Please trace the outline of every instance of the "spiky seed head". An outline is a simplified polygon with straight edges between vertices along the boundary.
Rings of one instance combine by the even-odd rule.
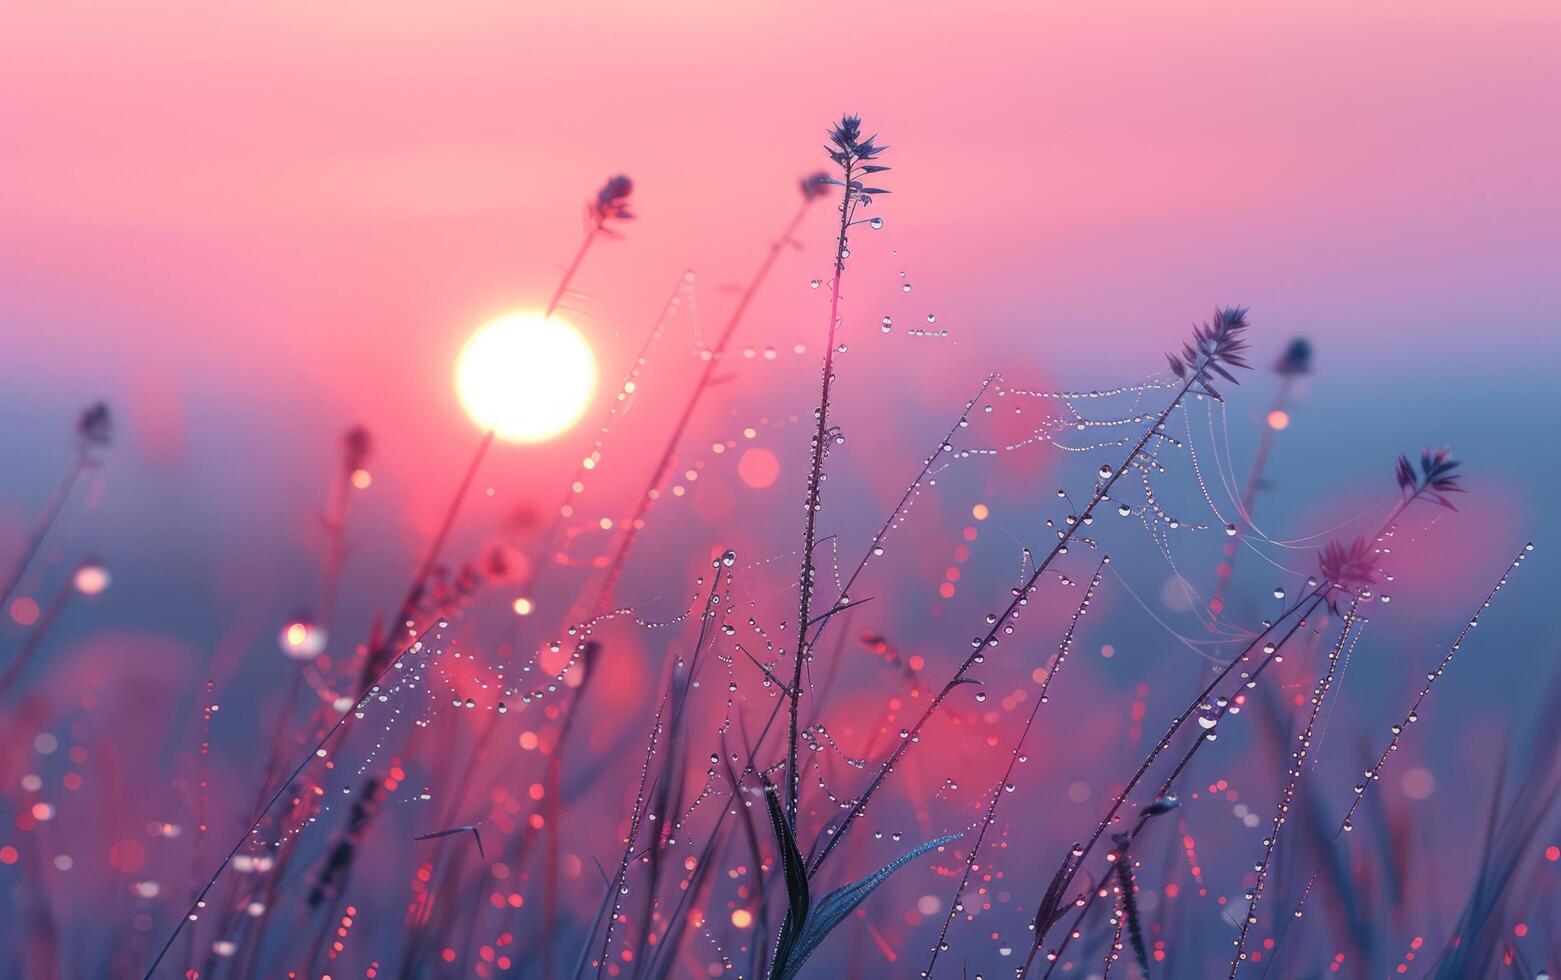
[[[1329,542],[1318,554],[1318,564],[1322,579],[1332,586],[1355,592],[1374,584],[1377,576],[1375,557],[1371,544],[1365,537],[1358,537],[1348,544],[1337,540]]]

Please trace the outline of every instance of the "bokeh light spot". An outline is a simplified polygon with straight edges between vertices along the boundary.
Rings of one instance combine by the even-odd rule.
[[[73,580],[74,587],[84,595],[96,595],[101,593],[109,586],[111,579],[110,573],[105,567],[95,564],[84,564],[76,570]]]
[[[1412,799],[1425,799],[1433,793],[1435,785],[1435,779],[1431,772],[1423,767],[1415,766],[1405,771],[1400,782],[1401,788],[1405,795]]]
[[[21,596],[14,600],[10,607],[10,615],[17,624],[28,627],[37,621],[40,612],[38,604],[34,599],[28,596]]]
[[[756,489],[764,489],[774,484],[778,478],[780,471],[779,461],[775,454],[768,449],[753,447],[744,451],[739,459],[738,468],[739,477],[747,485]]]

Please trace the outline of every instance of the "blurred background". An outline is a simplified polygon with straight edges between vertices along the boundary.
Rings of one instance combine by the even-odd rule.
[[[1539,548],[1460,656],[1378,789],[1413,854],[1375,948],[1317,931],[1297,962],[1322,971],[1339,951],[1391,970],[1417,935],[1440,949],[1469,889],[1505,745],[1520,780],[1556,674],[1554,451],[1561,233],[1561,12],[1547,3],[1433,4],[915,4],[842,6],[274,4],[243,10],[177,3],[11,7],[0,52],[0,562],[10,567],[71,461],[78,414],[99,399],[113,410],[113,441],[76,486],[0,617],[0,650],[11,665],[83,561],[108,570],[107,588],[74,593],[5,695],[7,824],[0,828],[0,887],[28,914],[0,927],[9,950],[49,922],[69,975],[136,969],[246,823],[274,731],[309,728],[277,635],[318,615],[344,432],[361,425],[373,438],[343,533],[346,553],[326,654],[342,665],[394,611],[484,433],[464,414],[453,383],[457,355],[478,326],[507,311],[543,309],[581,240],[584,205],[614,173],[633,177],[632,219],[590,250],[563,305],[601,365],[597,396],[575,428],[541,444],[496,443],[485,457],[442,554],[450,565],[506,554],[455,626],[479,658],[554,638],[611,551],[713,341],[802,201],[798,179],[828,164],[819,144],[843,110],[890,147],[882,230],[856,229],[845,289],[834,446],[821,521],[848,568],[987,374],[1018,390],[1102,390],[1143,380],[1220,303],[1251,307],[1254,372],[1199,440],[1231,448],[1225,468],[1245,479],[1265,425],[1274,437],[1256,512],[1283,568],[1248,554],[1235,566],[1222,614],[1244,627],[1278,611],[1274,588],[1297,589],[1327,537],[1369,533],[1394,499],[1393,457],[1449,443],[1468,476],[1458,512],[1417,513],[1332,713],[1317,804],[1337,819],[1356,773],[1510,557],[1529,539]],[[646,621],[684,613],[713,554],[733,547],[770,626],[794,613],[796,552],[829,289],[834,203],[811,206],[748,310],[690,427],[616,595]],[[971,969],[1006,970],[1061,847],[1085,834],[1134,762],[1225,651],[1178,641],[1204,638],[1224,534],[1173,534],[1173,562],[1135,520],[1095,528],[1115,566],[1039,727],[991,917],[951,936]],[[904,675],[882,667],[863,631],[920,655],[939,684],[1014,582],[1022,548],[1049,545],[1059,486],[1085,498],[1100,457],[1026,439],[1052,404],[992,394],[958,445],[1000,450],[957,459],[917,496],[900,553],[866,587],[876,600],[840,628],[850,662],[837,710],[872,717]],[[690,639],[687,622],[647,631],[617,623],[578,753],[625,761],[642,747],[666,657]],[[1007,754],[956,725],[929,743],[879,824],[915,840],[963,829]],[[1260,829],[1218,803],[1185,833],[1235,842],[1186,928],[1228,950],[1223,896],[1239,897],[1272,811],[1275,748],[1255,725],[1193,782],[1247,776]],[[830,969],[920,970],[953,884],[923,866],[872,899],[869,928],[832,940]],[[426,816],[398,801],[372,835],[384,859],[360,873],[350,975],[392,961]],[[567,895],[583,930],[621,841],[628,773],[583,794],[568,836]],[[566,563],[538,553],[539,541],[673,290],[680,296],[575,503]],[[397,736],[409,791],[444,792],[421,738],[460,755],[474,725],[440,702],[425,733]],[[1058,594],[1020,639],[1006,691],[1052,650],[1078,594]],[[1296,336],[1312,343],[1311,371],[1286,389],[1283,428],[1270,422],[1281,380],[1270,368]],[[1212,523],[1185,455],[1165,478],[1163,505]],[[962,706],[1008,745],[1026,709]],[[1522,934],[1540,937],[1559,920],[1552,869]],[[524,711],[498,739],[524,763]],[[1535,867],[1561,836],[1552,817],[1534,840]],[[941,783],[966,764],[992,770],[945,794]],[[322,853],[343,816],[335,813],[307,838]]]

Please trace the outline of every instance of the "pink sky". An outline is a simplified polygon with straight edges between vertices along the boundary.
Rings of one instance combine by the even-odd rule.
[[[33,5],[9,10],[0,60],[0,111],[9,144],[0,159],[0,298],[10,380],[74,405],[110,381],[129,389],[143,439],[175,451],[191,413],[304,417],[332,427],[361,418],[456,466],[471,435],[449,392],[449,367],[469,330],[500,310],[541,304],[578,237],[580,204],[609,173],[631,173],[639,218],[623,241],[594,254],[578,282],[591,296],[589,333],[613,366],[685,265],[699,271],[706,318],[715,323],[732,305],[722,286],[743,280],[794,205],[793,180],[820,163],[823,128],[843,110],[860,112],[891,147],[895,191],[846,309],[864,331],[887,309],[906,319],[936,311],[955,336],[947,345],[893,348],[893,367],[945,404],[995,365],[1029,377],[1108,383],[1155,369],[1160,348],[1215,303],[1249,303],[1268,330],[1312,335],[1331,359],[1393,360],[1411,375],[1442,359],[1446,339],[1479,336],[1484,365],[1556,348],[1554,258],[1561,243],[1560,8],[1545,3],[1041,4],[756,5],[722,3],[500,4]],[[821,214],[806,233],[809,251],[783,264],[743,337],[759,346],[810,337],[826,230]],[[906,269],[917,292],[897,297],[894,269]]]

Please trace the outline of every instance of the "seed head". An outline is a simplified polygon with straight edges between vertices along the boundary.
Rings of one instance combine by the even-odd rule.
[[[597,226],[601,227],[613,220],[631,221],[634,216],[629,210],[629,198],[633,189],[633,182],[629,177],[620,174],[607,180],[598,192],[594,201],[588,204],[588,213]]]
[[[802,178],[800,182],[800,188],[805,200],[810,201],[827,195],[830,184],[830,177],[825,171],[818,171]]]
[[[1292,340],[1274,366],[1275,372],[1286,378],[1310,373],[1311,367],[1312,347],[1308,340],[1299,337]]]
[[[1185,379],[1191,374],[1193,382],[1200,386],[1201,392],[1220,401],[1224,399],[1211,383],[1211,372],[1234,384],[1240,383],[1226,367],[1250,368],[1243,356],[1248,344],[1245,338],[1247,307],[1222,307],[1215,310],[1212,322],[1194,326],[1193,341],[1184,343],[1180,358],[1172,354],[1166,354],[1171,369],[1178,378]]]
[[[344,466],[348,473],[364,468],[372,451],[372,438],[368,430],[360,425],[355,425],[344,434],[342,439]]]
[[[1435,502],[1451,510],[1458,510],[1444,494],[1467,492],[1460,483],[1461,475],[1451,472],[1462,464],[1450,458],[1450,446],[1434,451],[1426,447],[1420,456],[1420,470],[1418,474],[1408,458],[1401,454],[1396,461],[1396,479],[1401,491],[1413,495],[1423,493]]]
[[[112,417],[106,402],[99,401],[86,408],[79,417],[76,428],[77,435],[83,447],[106,446],[110,444],[112,435]]]
[[[1337,540],[1329,543],[1318,554],[1318,563],[1322,579],[1331,585],[1352,592],[1356,592],[1373,584],[1378,574],[1371,544],[1365,537],[1358,537],[1348,544]]]

